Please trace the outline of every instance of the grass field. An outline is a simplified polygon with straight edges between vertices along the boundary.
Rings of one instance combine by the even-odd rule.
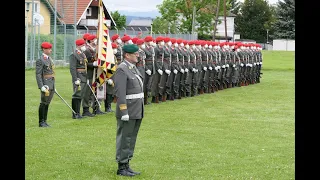
[[[213,94],[205,94],[195,97],[145,106],[145,118],[143,119],[136,146],[135,156],[130,163],[133,169],[142,173],[134,179],[184,179],[213,179],[217,180],[236,179],[286,180],[295,178],[295,91],[294,52],[272,51],[263,51],[263,77],[259,84],[223,90]],[[71,111],[56,94],[49,107],[48,122],[52,128],[38,128],[38,108],[40,101],[40,93],[37,87],[34,70],[27,70],[25,80],[25,95],[26,101],[25,108],[25,179],[30,180],[38,179],[43,180],[92,180],[127,179],[116,175],[117,165],[115,158],[116,121],[114,113],[77,120],[71,119]],[[56,69],[56,88],[60,95],[70,104],[72,91],[69,69],[65,68]],[[115,104],[112,104],[114,110]]]

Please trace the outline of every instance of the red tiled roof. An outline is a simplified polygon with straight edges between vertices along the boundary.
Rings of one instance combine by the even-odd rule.
[[[60,14],[62,18],[60,18],[64,23],[69,24],[75,24],[74,19],[75,1],[73,0],[57,0],[57,13],[59,13]],[[85,13],[86,10],[90,5],[92,1],[93,0],[77,0],[77,5],[76,20],[77,26],[80,21],[81,16]],[[49,0],[49,1],[53,8],[54,8],[54,6],[55,0]],[[62,8],[63,6],[63,10]]]

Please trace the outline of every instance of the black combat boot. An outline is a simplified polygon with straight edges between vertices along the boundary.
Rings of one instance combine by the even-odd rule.
[[[113,100],[113,99],[112,95],[107,94],[107,96],[104,102],[105,104],[105,112],[109,113],[107,112],[113,112],[113,110],[111,108],[111,104]]]
[[[46,104],[45,106],[44,119],[45,124],[49,127],[51,126],[48,124],[47,123],[47,117],[49,104]]]
[[[80,114],[80,107],[81,101],[80,99],[80,103],[79,105],[79,100],[74,98],[72,98],[72,108],[75,112],[76,113],[72,113],[72,118],[75,119],[81,119],[82,117]]]
[[[82,116],[86,116],[91,117],[96,116],[94,114],[90,113],[89,108],[90,107],[83,107],[83,111]]]
[[[49,127],[45,122],[45,104],[41,103],[40,102],[39,108],[39,112],[38,110],[39,116],[39,127]]]
[[[129,160],[127,164],[126,162],[127,172],[128,170],[131,174],[132,173],[136,175],[140,175],[141,173],[140,172],[136,172],[130,168],[129,164]]]
[[[117,175],[124,176],[135,176],[135,174],[128,171],[127,167],[127,163],[118,163],[118,166]]]
[[[106,113],[101,111],[100,108],[100,107],[97,101],[94,102],[93,110],[93,114],[95,115],[106,114]]]

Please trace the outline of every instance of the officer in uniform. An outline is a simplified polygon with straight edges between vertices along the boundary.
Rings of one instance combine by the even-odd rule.
[[[52,46],[53,45],[48,42],[44,42],[41,44],[41,48],[43,52],[43,54],[39,57],[41,58],[36,61],[36,79],[38,87],[41,91],[40,90],[41,96],[41,101],[39,107],[38,114],[39,112],[39,127],[50,127],[50,126],[47,122],[48,107],[53,97],[55,91],[55,87],[54,66],[52,59],[48,56],[51,54],[52,50]]]
[[[196,48],[195,46],[194,51],[194,52],[196,55],[196,61],[197,77],[196,82],[197,94],[195,95],[199,95],[201,92],[200,93],[201,87],[201,85],[200,87],[202,81],[203,73],[202,64],[201,47],[201,42],[199,40],[195,41]]]
[[[116,161],[118,162],[118,166],[117,175],[126,176],[134,176],[141,173],[132,170],[129,165],[129,162],[133,157],[137,137],[142,120],[144,116],[144,102],[143,81],[142,76],[136,67],[138,52],[139,49],[136,45],[130,44],[123,46],[123,50],[124,60],[117,68],[116,73],[112,76],[114,76],[115,86],[115,94],[117,98],[116,109],[117,128],[116,143]]]
[[[160,88],[159,90],[159,88],[160,80],[163,74],[163,69],[162,71],[163,66],[164,50],[165,46],[164,48],[165,43],[164,42],[164,38],[160,36],[159,35],[156,39],[156,43],[157,43],[156,47],[154,48],[155,56],[155,63],[154,61],[155,71],[156,71],[153,75],[153,77],[151,89],[152,103],[159,103]]]
[[[160,101],[165,102],[167,98],[168,92],[166,91],[167,87],[167,85],[170,87],[168,83],[167,84],[167,80],[171,73],[171,52],[170,50],[172,45],[170,37],[165,37],[164,40],[165,46],[164,44],[163,51],[163,58],[162,71],[164,71],[160,79],[159,90],[159,100],[162,100]]]
[[[191,97],[191,92],[192,78],[193,74],[192,70],[194,62],[193,64],[193,62],[195,57],[191,51],[190,48],[189,42],[185,40],[186,41],[183,41],[185,53],[184,56],[185,64],[185,89],[186,97]]]
[[[178,99],[180,99],[179,91],[180,79],[181,75],[180,72],[181,68],[180,64],[179,54],[178,45],[175,38],[171,38],[170,41],[171,47],[169,48],[171,56],[171,63],[169,66],[171,67],[170,71],[173,72],[171,75],[169,73],[167,80],[166,86],[166,90],[167,98],[171,100]],[[180,54],[181,57],[183,55],[181,54]]]
[[[155,57],[154,47],[150,44],[154,43],[151,41],[153,40],[151,36],[146,36],[144,39],[145,44],[145,48],[143,48],[144,52],[146,56],[145,61],[145,68],[144,93],[145,91],[144,98],[144,104],[146,105],[151,103],[149,102],[148,101],[148,97],[151,92],[151,88],[152,82],[153,74],[155,74],[155,67],[154,65]]]
[[[85,40],[83,39],[79,39],[77,40],[76,41],[76,48],[74,52],[70,55],[69,59],[70,67],[70,71],[72,79],[73,88],[72,103],[72,108],[76,113],[75,115],[73,112],[72,118],[75,119],[81,119],[82,117],[80,114],[80,110],[82,99],[84,99],[85,91],[86,93],[87,88],[89,88],[87,84],[87,65],[88,61],[86,56],[83,51],[86,51]],[[89,109],[89,107],[87,107],[83,106],[83,109]]]

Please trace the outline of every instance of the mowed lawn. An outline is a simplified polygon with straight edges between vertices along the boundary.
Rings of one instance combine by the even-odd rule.
[[[134,179],[184,179],[238,179],[284,180],[295,178],[295,91],[294,52],[272,51],[263,51],[263,76],[261,83],[247,86],[228,89],[211,94],[204,94],[199,96],[145,106],[145,114],[138,137],[134,158],[130,163],[133,169],[142,173]],[[116,175],[117,165],[115,158],[116,121],[114,113],[77,120],[71,118],[71,111],[57,95],[55,95],[49,108],[48,121],[52,128],[38,128],[38,108],[40,101],[40,93],[37,87],[34,70],[26,70],[25,75],[25,103],[25,179],[30,180],[94,180],[127,179]],[[71,105],[72,86],[70,73],[68,68],[57,68],[56,73],[56,88],[59,94]],[[115,104],[112,104],[114,110]]]

